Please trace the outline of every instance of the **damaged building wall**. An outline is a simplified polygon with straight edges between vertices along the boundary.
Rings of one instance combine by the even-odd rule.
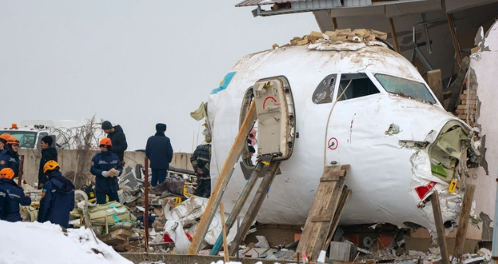
[[[78,150],[70,150],[58,149],[58,162],[64,175],[74,181],[77,188],[81,187],[88,180],[94,179],[90,172],[91,159],[98,151],[89,150],[86,154]],[[34,186],[38,181],[38,172],[41,155],[40,150],[30,149],[20,149],[20,155],[24,155],[23,178],[27,183]],[[145,152],[138,152],[126,151],[124,157],[126,164],[124,170],[135,170],[137,164],[144,165],[145,156]],[[170,165],[176,168],[191,170],[193,170],[189,160],[191,154],[185,153],[174,153],[173,159]]]
[[[498,116],[496,110],[496,103],[495,99],[497,98],[495,65],[498,58],[498,23],[495,23],[488,32],[484,42],[480,44],[476,43],[481,49],[471,56],[469,77],[467,83],[469,89],[465,95],[472,99],[476,98],[476,101],[468,101],[470,105],[466,105],[465,109],[471,109],[465,114],[469,114],[469,124],[475,118],[476,126],[479,127],[484,138],[481,151],[485,153],[485,159],[479,168],[470,170],[468,181],[472,182],[477,185],[474,198],[476,204],[474,212],[482,221],[479,225],[479,229],[473,225],[469,230],[468,236],[475,236],[481,233],[483,235],[478,237],[490,241],[492,237],[492,228],[489,227],[494,219],[494,212],[495,208],[494,199],[496,192],[496,184],[495,179],[498,172],[496,162],[498,159],[498,126]],[[475,72],[475,81],[472,77],[473,72]],[[477,94],[473,97],[474,89]],[[481,37],[477,37],[478,42]],[[475,107],[475,111],[470,110]]]

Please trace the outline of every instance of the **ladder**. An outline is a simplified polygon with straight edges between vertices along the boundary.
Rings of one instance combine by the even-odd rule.
[[[350,165],[344,165],[340,166],[329,166],[325,167],[317,192],[302,233],[296,252],[296,254],[306,254],[309,260],[316,260],[321,250],[326,250],[338,225],[342,212],[351,193],[345,184],[350,169]]]

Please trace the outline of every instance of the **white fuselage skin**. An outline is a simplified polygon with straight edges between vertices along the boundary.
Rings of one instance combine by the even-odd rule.
[[[438,182],[439,190],[444,192],[448,184],[431,175],[431,169],[427,151],[401,145],[399,141],[427,141],[429,133],[437,134],[448,121],[457,119],[445,111],[439,103],[431,104],[390,94],[374,79],[373,74],[380,73],[425,83],[415,67],[400,55],[382,46],[368,46],[356,51],[324,51],[308,50],[306,46],[294,46],[265,51],[244,57],[231,69],[235,73],[227,88],[209,95],[208,114],[213,136],[213,150],[211,164],[211,172],[213,187],[219,175],[239,128],[240,109],[245,91],[259,79],[281,75],[285,76],[289,81],[295,103],[297,136],[292,157],[281,164],[281,174],[276,176],[257,218],[260,223],[303,225],[306,220],[325,166],[333,162],[352,165],[346,184],[353,191],[340,220],[342,224],[389,223],[402,227],[404,222],[411,222],[433,229],[433,219],[430,206],[423,209],[416,207],[421,201],[414,191],[414,187],[426,184],[430,181]],[[317,86],[328,74],[366,73],[378,88],[380,93],[353,99],[316,105],[311,98]],[[223,197],[227,211],[231,210],[246,182],[238,163]],[[459,208],[458,203],[443,210],[443,220],[454,219]],[[391,124],[398,125],[400,132],[392,135],[385,135]],[[329,138],[337,139],[337,147],[328,148]],[[336,85],[334,97],[339,93]]]

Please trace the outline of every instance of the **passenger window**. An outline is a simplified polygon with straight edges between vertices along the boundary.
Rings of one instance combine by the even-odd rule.
[[[334,92],[335,85],[335,81],[337,76],[336,74],[333,74],[326,76],[318,85],[316,89],[313,94],[312,99],[315,104],[320,104],[331,103]]]
[[[339,97],[338,101],[346,100],[361,97],[379,93],[379,91],[373,83],[366,74],[362,73],[358,73],[356,74],[342,74],[339,86],[338,94]]]

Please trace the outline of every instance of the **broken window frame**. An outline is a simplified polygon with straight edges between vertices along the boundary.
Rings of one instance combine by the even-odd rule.
[[[436,104],[438,103],[434,95],[428,87],[422,82],[417,81],[408,79],[387,74],[379,73],[372,74],[380,85],[387,93],[392,94],[398,95],[415,100],[425,102],[432,104]],[[399,91],[395,92],[391,91],[391,86],[387,87],[386,88],[387,84],[382,82],[384,81],[377,76],[385,76],[394,79],[406,81],[406,83],[418,84],[418,88],[424,88],[417,91],[424,93],[425,98],[421,98],[424,96],[417,95],[415,91],[415,93],[408,94],[407,92],[411,90],[406,90],[406,92]]]
[[[338,76],[341,74],[333,73],[329,74],[323,78],[317,86],[312,95],[312,102],[317,105],[326,104],[334,102],[335,94],[337,83]],[[324,98],[318,99],[318,94],[322,94],[324,91],[326,94]],[[333,77],[333,83],[331,84],[327,84]]]
[[[380,89],[376,79],[368,72],[354,72],[352,73],[342,73],[338,75],[339,82],[336,82],[337,89],[336,89],[334,97],[338,102],[339,103],[340,102],[352,100],[369,96],[382,94],[385,91],[382,89]],[[355,97],[343,99],[342,98],[346,94],[340,95],[343,91],[341,88],[341,83],[343,79],[343,76],[349,76],[351,75],[362,75],[368,79],[375,88],[377,91],[376,93],[372,93]],[[356,79],[361,79],[359,78],[353,78]],[[339,96],[341,96],[342,97],[340,99]]]

